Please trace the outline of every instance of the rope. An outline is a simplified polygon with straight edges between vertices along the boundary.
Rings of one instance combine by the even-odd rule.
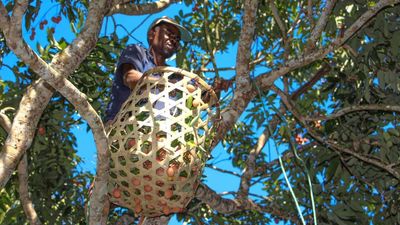
[[[275,143],[275,150],[277,154],[279,161],[280,167],[281,169],[287,185],[294,201],[301,220],[303,225],[306,225],[304,218],[295,194],[291,185],[289,181],[287,176],[286,171],[283,164],[282,159],[279,152],[277,147]],[[253,83],[256,88],[262,104],[262,108],[265,114],[267,114],[267,112],[266,107],[264,103],[264,99],[258,86],[254,81]],[[272,134],[273,133],[268,126],[270,134]]]
[[[309,171],[305,165],[303,160],[298,156],[296,149],[293,144],[293,140],[291,139],[290,138],[290,143],[293,148],[294,153],[296,158],[300,161],[306,174],[309,187],[310,191],[310,195],[312,206],[314,222],[315,225],[317,225],[316,209],[313,195],[312,184]],[[306,224],[299,205],[297,199],[297,198],[289,181],[279,152],[275,142],[275,149],[278,156],[279,161],[281,169],[290,192],[294,201],[301,220],[303,225],[305,225]],[[254,80],[254,76],[255,70],[253,70],[251,76],[252,82],[253,84],[256,88],[262,104],[262,108],[265,114],[268,115],[267,109],[266,108],[266,104],[264,103],[264,99],[262,95],[259,87],[257,83],[253,82]],[[269,132],[272,136],[273,131],[268,126]],[[256,46],[258,46],[258,38],[256,41]]]

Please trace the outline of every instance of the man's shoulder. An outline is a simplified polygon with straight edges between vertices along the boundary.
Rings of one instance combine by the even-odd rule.
[[[147,54],[148,50],[143,46],[139,44],[129,44],[131,45],[127,45],[127,47],[126,47],[124,52],[129,53],[127,54],[132,53],[136,53]]]
[[[145,60],[147,59],[149,54],[147,49],[140,45],[136,44],[131,44],[127,46],[126,47],[122,52],[119,58],[118,65],[120,65],[126,63],[131,63],[135,64],[135,62],[137,67],[139,62],[140,61]]]

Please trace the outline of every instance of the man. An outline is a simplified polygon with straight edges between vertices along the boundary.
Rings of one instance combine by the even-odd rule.
[[[166,66],[166,59],[174,55],[180,49],[180,40],[187,42],[191,40],[191,35],[189,31],[174,20],[165,16],[155,20],[150,26],[148,30],[147,37],[149,48],[148,50],[139,45],[129,45],[122,53],[117,64],[117,67],[112,88],[111,99],[106,111],[105,123],[112,121],[120,109],[122,105],[129,96],[132,90],[144,72],[156,66]]]

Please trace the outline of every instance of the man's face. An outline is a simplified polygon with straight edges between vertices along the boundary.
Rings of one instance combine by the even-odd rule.
[[[158,26],[154,28],[154,38],[150,41],[151,43],[150,44],[157,54],[161,54],[163,57],[168,58],[170,57],[179,49],[180,45],[179,40],[180,42],[180,34],[179,29],[175,26],[174,25],[165,23]]]

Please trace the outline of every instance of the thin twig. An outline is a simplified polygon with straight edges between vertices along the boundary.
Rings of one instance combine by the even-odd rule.
[[[282,20],[279,14],[279,12],[275,4],[275,1],[273,0],[269,0],[269,5],[272,12],[274,18],[278,25],[278,26],[280,29],[283,40],[285,43],[287,40],[287,34],[286,30],[287,30],[286,26]]]
[[[298,89],[293,93],[291,98],[293,99],[297,99],[300,95],[305,93],[308,90],[324,76],[331,70],[331,66],[329,64],[325,63],[326,64],[323,64],[322,68],[318,70],[316,74],[305,84]]]
[[[307,3],[307,15],[310,25],[310,26],[312,29],[315,25],[313,17],[313,7],[312,0],[308,0]]]
[[[211,164],[206,164],[205,166],[212,169],[222,173],[226,173],[234,176],[240,177],[242,176],[238,173],[231,171],[219,168]]]
[[[400,106],[393,105],[377,104],[370,104],[368,105],[360,105],[352,106],[341,109],[335,113],[331,114],[327,116],[321,116],[305,117],[304,120],[307,121],[328,120],[336,119],[337,118],[345,115],[351,113],[359,111],[378,111],[391,112],[400,113]]]
[[[320,17],[316,25],[312,31],[309,39],[307,43],[308,48],[307,49],[308,52],[313,50],[316,46],[317,40],[320,39],[322,33],[327,23],[327,21],[335,5],[336,1],[337,0],[330,0],[326,1],[326,6],[324,7]]]

